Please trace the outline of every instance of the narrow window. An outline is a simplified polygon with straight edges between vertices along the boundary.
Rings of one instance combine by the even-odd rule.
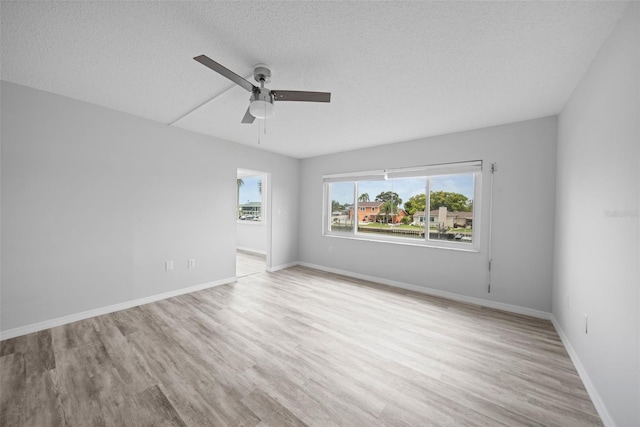
[[[430,192],[429,214],[431,219],[429,230],[429,240],[436,240],[457,241],[461,243],[473,243],[473,224],[474,174],[455,174],[455,175],[430,176],[429,194]]]
[[[266,180],[266,175],[256,172],[239,170],[237,177],[237,220],[246,223],[264,223],[264,214],[263,210],[266,188],[265,184]]]
[[[355,209],[354,196],[355,182],[337,182],[329,184],[326,188],[327,194],[326,199],[330,201],[328,207],[328,221],[326,225],[329,232],[338,233],[352,233],[355,221],[356,213]]]

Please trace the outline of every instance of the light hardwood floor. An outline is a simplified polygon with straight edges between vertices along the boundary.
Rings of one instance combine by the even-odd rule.
[[[236,277],[239,278],[258,273],[264,272],[266,268],[266,255],[263,255],[251,252],[240,250],[236,250]]]
[[[247,426],[319,425],[372,426],[579,426],[602,425],[559,338],[549,322],[386,287],[300,267],[270,273],[263,272],[240,278],[237,282],[0,342],[1,426],[96,426],[100,425]]]

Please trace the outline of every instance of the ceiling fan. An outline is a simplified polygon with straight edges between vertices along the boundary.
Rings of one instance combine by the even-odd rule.
[[[271,90],[264,87],[265,83],[269,83],[271,79],[271,70],[267,65],[261,64],[256,65],[254,69],[254,78],[260,84],[260,88],[254,85],[244,78],[211,59],[205,55],[201,55],[193,58],[197,61],[220,74],[250,92],[251,91],[250,104],[241,122],[249,124],[254,122],[255,118],[263,119],[272,117],[274,114],[274,101],[324,102],[330,103],[331,93],[327,92],[293,91],[289,90]]]

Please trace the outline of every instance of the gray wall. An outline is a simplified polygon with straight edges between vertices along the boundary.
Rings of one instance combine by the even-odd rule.
[[[639,269],[640,151],[640,5],[633,2],[610,37],[605,43],[559,116],[556,232],[553,312],[558,324],[568,339],[615,423],[620,426],[640,426],[639,336],[640,310],[638,290],[640,284]],[[589,317],[588,335],[584,331],[584,313]]]
[[[551,311],[552,286],[553,218],[555,200],[556,117],[540,119],[359,150],[301,160],[301,211],[304,216],[300,223],[300,260],[306,263],[433,289],[547,312]],[[499,170],[495,175],[493,249],[494,264],[491,293],[487,294],[488,198],[490,175],[486,166],[483,175],[483,190],[481,252],[474,253],[322,236],[322,175],[326,174],[406,167],[477,159],[484,160],[485,166],[496,161]]]
[[[267,254],[267,225],[260,223],[253,223],[249,221],[245,221],[245,223],[241,222],[237,222],[236,227],[236,243],[238,248],[264,254]]]
[[[100,107],[2,81],[1,117],[2,159],[2,278],[1,325],[2,331],[200,284],[231,279],[235,276],[236,173],[238,166],[271,172],[272,206],[280,215],[273,216],[272,266],[287,264],[297,261],[298,160],[218,140]],[[164,260],[174,260],[175,270],[164,272]],[[196,269],[187,269],[187,261],[196,258]]]

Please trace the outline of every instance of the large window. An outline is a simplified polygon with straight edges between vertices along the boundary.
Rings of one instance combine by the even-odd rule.
[[[329,231],[336,233],[352,233],[354,224],[353,214],[354,202],[355,186],[353,182],[335,182],[328,189],[329,193],[327,198],[330,202],[327,207],[328,211],[328,222],[327,227]]]
[[[477,249],[479,233],[479,199],[482,162],[476,161],[459,163],[325,176],[324,234],[372,240],[380,240],[445,247]]]
[[[266,189],[265,185],[266,175],[259,172],[244,170],[238,170],[237,181],[237,220],[246,223],[264,223],[264,193]]]

